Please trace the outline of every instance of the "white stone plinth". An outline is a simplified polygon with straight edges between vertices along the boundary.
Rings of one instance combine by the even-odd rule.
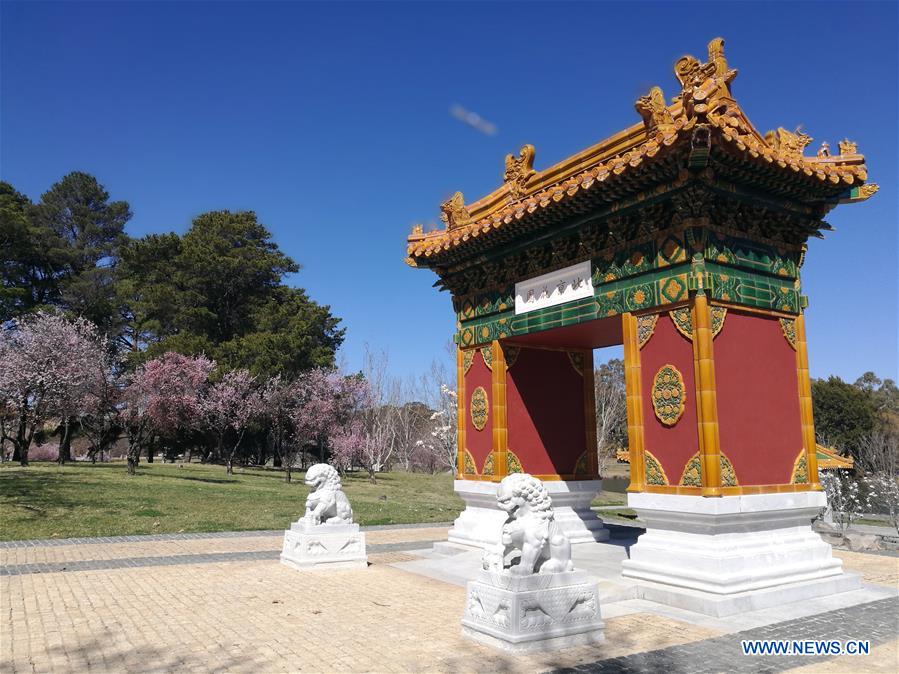
[[[481,571],[476,579],[467,583],[462,632],[468,638],[516,654],[551,650],[590,643],[599,643],[604,639],[597,586],[583,571],[515,576],[507,572]]]
[[[823,492],[794,492],[790,493],[712,497],[641,493],[628,493],[628,504],[646,524],[647,530],[630,549],[630,559],[622,561],[622,577],[638,580],[638,595],[642,598],[716,616],[721,616],[859,588],[861,583],[856,576],[843,573],[840,559],[833,558],[831,548],[811,527],[811,521],[826,504]]]
[[[326,524],[312,525],[302,519],[292,524],[291,529],[285,531],[282,552],[280,558],[282,563],[298,570],[367,567],[365,534],[359,530],[359,524]]]
[[[485,549],[495,546],[499,541],[503,525],[508,515],[499,508],[496,501],[497,483],[482,481],[454,480],[454,489],[465,502],[466,508],[455,521],[448,535],[449,542],[478,547]],[[548,481],[542,482],[552,500],[555,519],[572,544],[605,541],[609,539],[609,533],[602,521],[590,507],[592,501],[601,490],[602,480],[585,480],[581,481]]]

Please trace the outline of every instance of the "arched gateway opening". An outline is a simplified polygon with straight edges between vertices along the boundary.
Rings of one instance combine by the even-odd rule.
[[[854,142],[840,141],[837,155],[824,144],[813,158],[803,153],[812,138],[782,128],[763,134],[756,130],[730,94],[735,73],[725,61],[722,39],[710,42],[706,63],[686,55],[674,65],[680,91],[670,104],[657,86],[635,104],[643,121],[543,171],[535,171],[532,145],[505,159],[504,185],[470,205],[459,192],[441,206],[445,229],[425,233],[417,226],[408,239],[408,264],[437,272],[440,287],[451,292],[457,317],[458,430],[459,444],[456,489],[467,503],[450,536],[453,541],[486,546],[498,537],[503,515],[493,507],[494,483],[510,472],[528,472],[547,482],[561,521],[575,542],[602,540],[607,534],[588,506],[601,484],[597,471],[591,349],[616,344],[624,346],[631,478],[628,500],[648,525],[624,566],[623,575],[639,580],[647,598],[693,606],[690,592],[704,592],[710,611],[724,610],[714,602],[740,592],[790,589],[804,596],[842,590],[849,581],[808,522],[823,504],[817,470],[800,277],[808,238],[831,228],[822,219],[837,204],[865,200],[875,192]]]

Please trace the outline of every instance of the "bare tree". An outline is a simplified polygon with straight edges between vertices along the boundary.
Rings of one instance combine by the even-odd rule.
[[[400,401],[398,395],[399,387],[394,384],[388,374],[388,357],[385,351],[373,352],[366,346],[364,354],[363,374],[367,389],[365,398],[362,402],[354,419],[349,425],[344,438],[338,438],[337,446],[355,445],[354,458],[368,473],[372,483],[376,482],[376,473],[385,469],[392,459],[397,443],[397,411]]]
[[[595,382],[595,400],[597,435],[598,467],[600,475],[604,475],[609,465],[615,460],[617,448],[626,444],[627,423],[626,412],[626,394],[624,380],[624,363],[619,359],[612,359],[595,368],[594,378]]]

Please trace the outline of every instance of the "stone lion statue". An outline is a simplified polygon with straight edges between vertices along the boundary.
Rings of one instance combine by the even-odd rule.
[[[485,570],[504,571],[517,575],[543,574],[573,571],[570,541],[555,521],[550,497],[541,481],[528,474],[515,473],[505,477],[500,483],[497,494],[498,506],[509,515],[503,527],[500,544],[494,549],[485,552],[483,563]]]
[[[310,467],[305,476],[305,484],[312,487],[313,491],[307,496],[305,518],[307,522],[313,525],[318,525],[324,523],[337,523],[350,524],[353,520],[352,509],[343,491],[339,473],[332,465],[320,463]]]

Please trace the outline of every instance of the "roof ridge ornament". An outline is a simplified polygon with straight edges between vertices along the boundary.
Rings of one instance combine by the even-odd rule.
[[[528,181],[536,172],[533,168],[533,164],[535,156],[535,147],[530,144],[525,144],[521,149],[517,158],[513,154],[508,154],[505,159],[504,181],[508,186],[510,195],[512,200],[518,200],[525,194]]]
[[[813,138],[807,134],[803,133],[800,126],[793,132],[788,131],[781,126],[776,130],[768,131],[765,135],[765,142],[771,147],[786,157],[791,158],[802,158],[805,148],[812,142]]]
[[[658,131],[665,135],[675,130],[675,121],[665,102],[663,90],[658,86],[653,86],[648,94],[637,99],[635,103],[635,109],[642,117],[648,134]]]
[[[846,139],[838,142],[839,152],[840,150],[840,156],[851,155],[858,155],[857,143]]]
[[[696,58],[690,55],[683,56],[675,63],[674,72],[682,88],[681,95],[674,100],[681,100],[686,116],[703,115],[711,109],[710,102],[721,97],[731,99],[731,83],[738,73],[737,69],[729,69],[724,53],[724,38],[716,37],[707,44],[708,58],[707,63],[702,63]]]
[[[456,191],[450,199],[441,204],[441,220],[447,224],[448,229],[452,229],[464,226],[471,222],[471,217],[464,203],[464,196],[460,191]]]

